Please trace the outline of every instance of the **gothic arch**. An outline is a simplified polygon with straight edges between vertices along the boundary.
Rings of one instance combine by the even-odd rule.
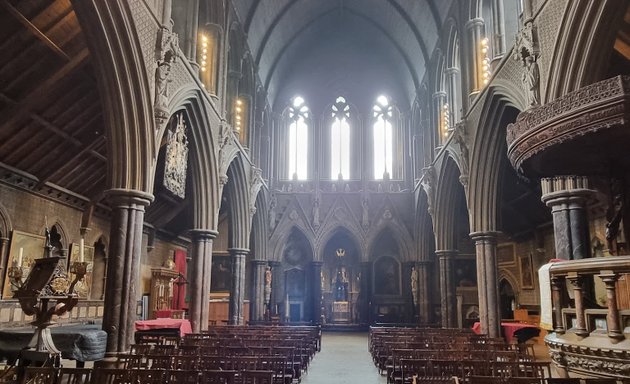
[[[145,63],[138,34],[128,32],[136,29],[129,2],[119,0],[106,2],[94,1],[73,1],[74,9],[85,36],[85,40],[89,48],[96,74],[99,78],[98,85],[103,105],[107,141],[108,165],[108,187],[115,189],[125,189],[152,193],[157,145],[155,133],[157,128],[151,98],[152,92],[147,67],[151,67],[154,63]]]
[[[3,237],[8,238],[10,233],[13,229],[11,218],[7,210],[4,205],[0,202],[0,237]],[[0,257],[2,256],[1,254]]]
[[[346,226],[340,224],[336,224],[336,226],[327,230],[324,235],[320,237],[318,244],[318,250],[317,254],[315,258],[319,261],[323,261],[325,256],[325,250],[326,246],[331,239],[336,235],[340,233],[344,233],[347,237],[352,242],[354,246],[359,252],[361,257],[358,261],[366,261],[365,250],[363,246],[361,246],[364,242],[359,241],[359,236],[352,230]]]
[[[66,228],[68,228],[59,217],[55,217],[57,218],[53,218],[52,224],[49,229],[51,229],[56,226],[57,232],[60,236],[60,242],[64,249],[68,250],[69,248],[70,242],[69,237],[68,237]]]
[[[456,201],[458,193],[464,193],[463,187],[459,181],[460,171],[453,157],[449,156],[445,156],[440,169],[435,196],[436,196],[434,219],[435,245],[438,250],[457,250],[456,229]]]
[[[368,237],[370,239],[367,247],[366,258],[367,256],[366,262],[372,258],[380,237],[384,234],[389,234],[396,243],[399,252],[400,262],[413,261],[413,250],[412,252],[413,242],[410,235],[406,229],[394,220],[389,220],[387,223],[382,220],[379,224],[373,227],[371,231],[372,235]]]
[[[184,111],[191,140],[189,142],[189,160],[192,196],[194,205],[192,223],[192,229],[216,229],[218,225],[218,214],[220,206],[219,177],[219,168],[216,156],[217,150],[213,132],[218,131],[218,123],[210,120],[213,111],[208,108],[209,104],[204,101],[201,92],[192,86],[179,89],[172,97],[170,109],[171,115],[179,111]]]
[[[228,181],[225,187],[228,200],[229,198],[230,228],[228,238],[228,244],[230,248],[248,249],[251,229],[251,221],[249,199],[249,195],[250,187],[248,182],[247,171],[245,164],[246,158],[240,153],[240,155],[235,157],[231,163],[227,171]]]
[[[504,119],[515,119],[518,112],[517,105],[510,96],[503,93],[497,88],[491,88],[485,103],[472,146],[471,152],[469,181],[468,189],[470,222],[471,232],[487,232],[496,230],[498,217],[497,204],[499,181],[499,165],[506,150],[505,128],[508,122]],[[511,111],[516,111],[513,117]]]
[[[428,199],[425,191],[421,188],[418,194],[416,205],[415,228],[417,256],[417,261],[429,261],[433,259],[435,248],[435,236],[433,226],[433,220],[428,211]]]
[[[255,259],[262,260],[267,260],[269,256],[266,252],[268,248],[268,235],[269,231],[268,226],[269,221],[268,216],[268,210],[267,201],[269,201],[269,192],[267,188],[261,188],[260,192],[257,194],[255,202],[255,213],[252,219],[252,224],[250,238],[250,249]]]
[[[283,252],[286,246],[287,242],[293,233],[297,232],[305,240],[308,245],[307,251],[309,251],[312,257],[312,261],[320,261],[316,259],[316,252],[315,252],[312,240],[309,236],[307,236],[303,229],[297,225],[289,225],[287,231],[283,231],[281,238],[277,241],[275,246],[274,251],[270,260],[282,262],[283,256]]]

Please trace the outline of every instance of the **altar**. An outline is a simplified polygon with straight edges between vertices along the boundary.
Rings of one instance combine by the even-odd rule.
[[[351,314],[351,307],[350,302],[346,301],[333,301],[332,320],[333,323],[349,323],[352,321]]]

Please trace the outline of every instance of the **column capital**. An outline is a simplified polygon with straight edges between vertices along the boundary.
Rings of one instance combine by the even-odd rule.
[[[549,206],[566,202],[566,200],[571,198],[584,199],[594,193],[594,191],[590,189],[587,177],[574,175],[567,175],[563,176],[558,176],[550,178],[541,178],[541,187],[542,193],[541,200]]]
[[[5,243],[9,241],[9,238],[5,237],[0,237],[0,243]]]
[[[215,230],[207,229],[190,229],[189,232],[191,236],[193,241],[208,240],[213,240],[218,236],[219,232]]]
[[[269,265],[273,268],[281,266],[282,263],[280,261],[276,261],[274,260],[272,261],[268,261]]]
[[[614,285],[619,278],[619,274],[615,273],[611,271],[607,271],[598,275],[601,279],[607,286],[610,285],[614,287]]]
[[[459,252],[458,250],[436,250],[435,252],[436,256],[441,259],[444,258],[444,259],[451,258],[455,257]]]
[[[251,260],[252,264],[256,266],[266,266],[268,264],[267,260],[257,259],[253,259],[255,260]]]
[[[241,248],[228,248],[228,252],[229,252],[231,256],[247,256],[250,252],[250,250],[249,249]]]
[[[445,91],[437,91],[432,94],[433,99],[446,98],[447,94]]]
[[[130,204],[134,204],[146,207],[154,200],[153,194],[146,192],[137,190],[117,188],[106,190],[105,194],[110,201],[115,205],[120,206],[125,206]]]
[[[472,240],[476,242],[496,242],[500,232],[496,231],[479,231],[475,232],[471,232],[469,235]]]
[[[484,19],[480,18],[475,18],[468,20],[465,24],[465,28],[468,29],[472,29],[475,27],[479,27],[484,25],[485,23]]]

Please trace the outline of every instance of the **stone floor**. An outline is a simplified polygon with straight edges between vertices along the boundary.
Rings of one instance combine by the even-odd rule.
[[[339,332],[327,332],[322,334],[322,346],[321,351],[314,358],[305,377],[301,380],[301,384],[381,384],[387,382],[386,377],[379,374],[377,369],[373,363],[368,348],[368,337],[366,332],[343,333]]]

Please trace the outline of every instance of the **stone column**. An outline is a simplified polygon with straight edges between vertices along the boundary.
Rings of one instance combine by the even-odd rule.
[[[280,308],[277,308],[278,304],[284,301],[284,297],[281,291],[282,287],[282,263],[278,261],[270,261],[269,264],[272,269],[272,289],[270,307],[270,313],[276,315],[280,313]]]
[[[199,229],[190,230],[192,242],[192,252],[190,266],[188,270],[188,276],[190,284],[190,294],[189,317],[193,332],[197,333],[208,329],[209,313],[209,298],[211,278],[212,257],[213,241],[219,233],[213,230]]]
[[[313,302],[312,304],[313,324],[321,324],[322,308],[322,279],[321,275],[323,262],[321,261],[313,261],[311,264],[311,284],[312,298]]]
[[[607,295],[607,302],[608,312],[607,317],[608,337],[614,340],[620,340],[624,339],[624,335],[620,320],[617,302],[616,287],[616,283],[620,275],[611,272],[599,275],[606,287]]]
[[[430,284],[429,279],[431,262],[427,261],[416,262],[416,269],[418,272],[418,302],[416,306],[418,313],[418,320],[419,324],[427,324],[431,322],[433,318],[431,309]]]
[[[253,270],[252,277],[253,277],[252,284],[250,311],[250,320],[257,321],[263,320],[265,311],[264,308],[264,294],[265,274],[265,270],[267,265],[267,261],[257,259],[252,261]]]
[[[0,300],[2,297],[2,293],[5,281],[6,272],[8,259],[7,250],[7,246],[9,239],[3,236],[0,240]]]
[[[589,333],[586,327],[585,307],[584,302],[584,293],[585,277],[573,272],[567,276],[567,280],[569,280],[573,288],[574,293],[574,297],[576,317],[575,334],[582,337],[586,337]]]
[[[434,252],[439,259],[440,275],[441,312],[441,318],[442,327],[448,328],[452,328],[456,326],[455,291],[453,277],[453,260],[459,251],[453,250],[438,250]]]
[[[153,200],[153,196],[145,192],[134,190],[113,189],[106,192],[112,207],[112,216],[110,230],[110,238],[109,257],[107,269],[106,293],[104,304],[103,328],[107,333],[106,357],[114,357],[119,353],[128,351],[135,332],[136,309],[138,297],[136,290],[139,284],[139,271],[142,252],[142,233],[145,208]]]
[[[497,232],[477,232],[470,234],[471,239],[475,242],[476,248],[477,274],[481,332],[491,337],[501,337],[498,282],[497,262],[496,258],[497,248]]]
[[[245,279],[245,269],[246,257],[249,252],[247,249],[232,248],[228,250],[232,258],[232,285],[230,294],[229,309],[229,324],[234,325],[243,325],[244,309]]]
[[[465,27],[468,32],[467,34],[468,44],[464,44],[470,51],[465,56],[467,58],[467,74],[466,78],[468,78],[467,91],[471,100],[481,89],[482,84],[481,79],[482,78],[480,50],[481,42],[484,32],[484,20],[480,18],[475,18],[468,21],[465,25]]]
[[[586,209],[587,200],[594,192],[588,188],[588,181],[586,177],[578,176],[557,176],[559,177],[541,179],[542,195],[541,199],[552,211],[556,253],[556,257],[569,260],[574,259],[581,259],[590,257],[590,241]]]
[[[455,124],[459,122],[461,115],[460,110],[462,106],[458,104],[460,104],[458,98],[460,86],[459,85],[460,78],[459,74],[460,72],[458,68],[454,67],[450,67],[445,70],[446,80],[447,78],[448,94],[448,98],[450,114],[450,127],[455,127]]]
[[[232,70],[232,69],[228,71],[227,86],[227,96],[226,101],[229,105],[226,105],[227,115],[230,119],[228,120],[232,127],[234,130],[236,126],[235,117],[235,106],[236,100],[238,96],[238,85],[242,74],[240,71]]]

